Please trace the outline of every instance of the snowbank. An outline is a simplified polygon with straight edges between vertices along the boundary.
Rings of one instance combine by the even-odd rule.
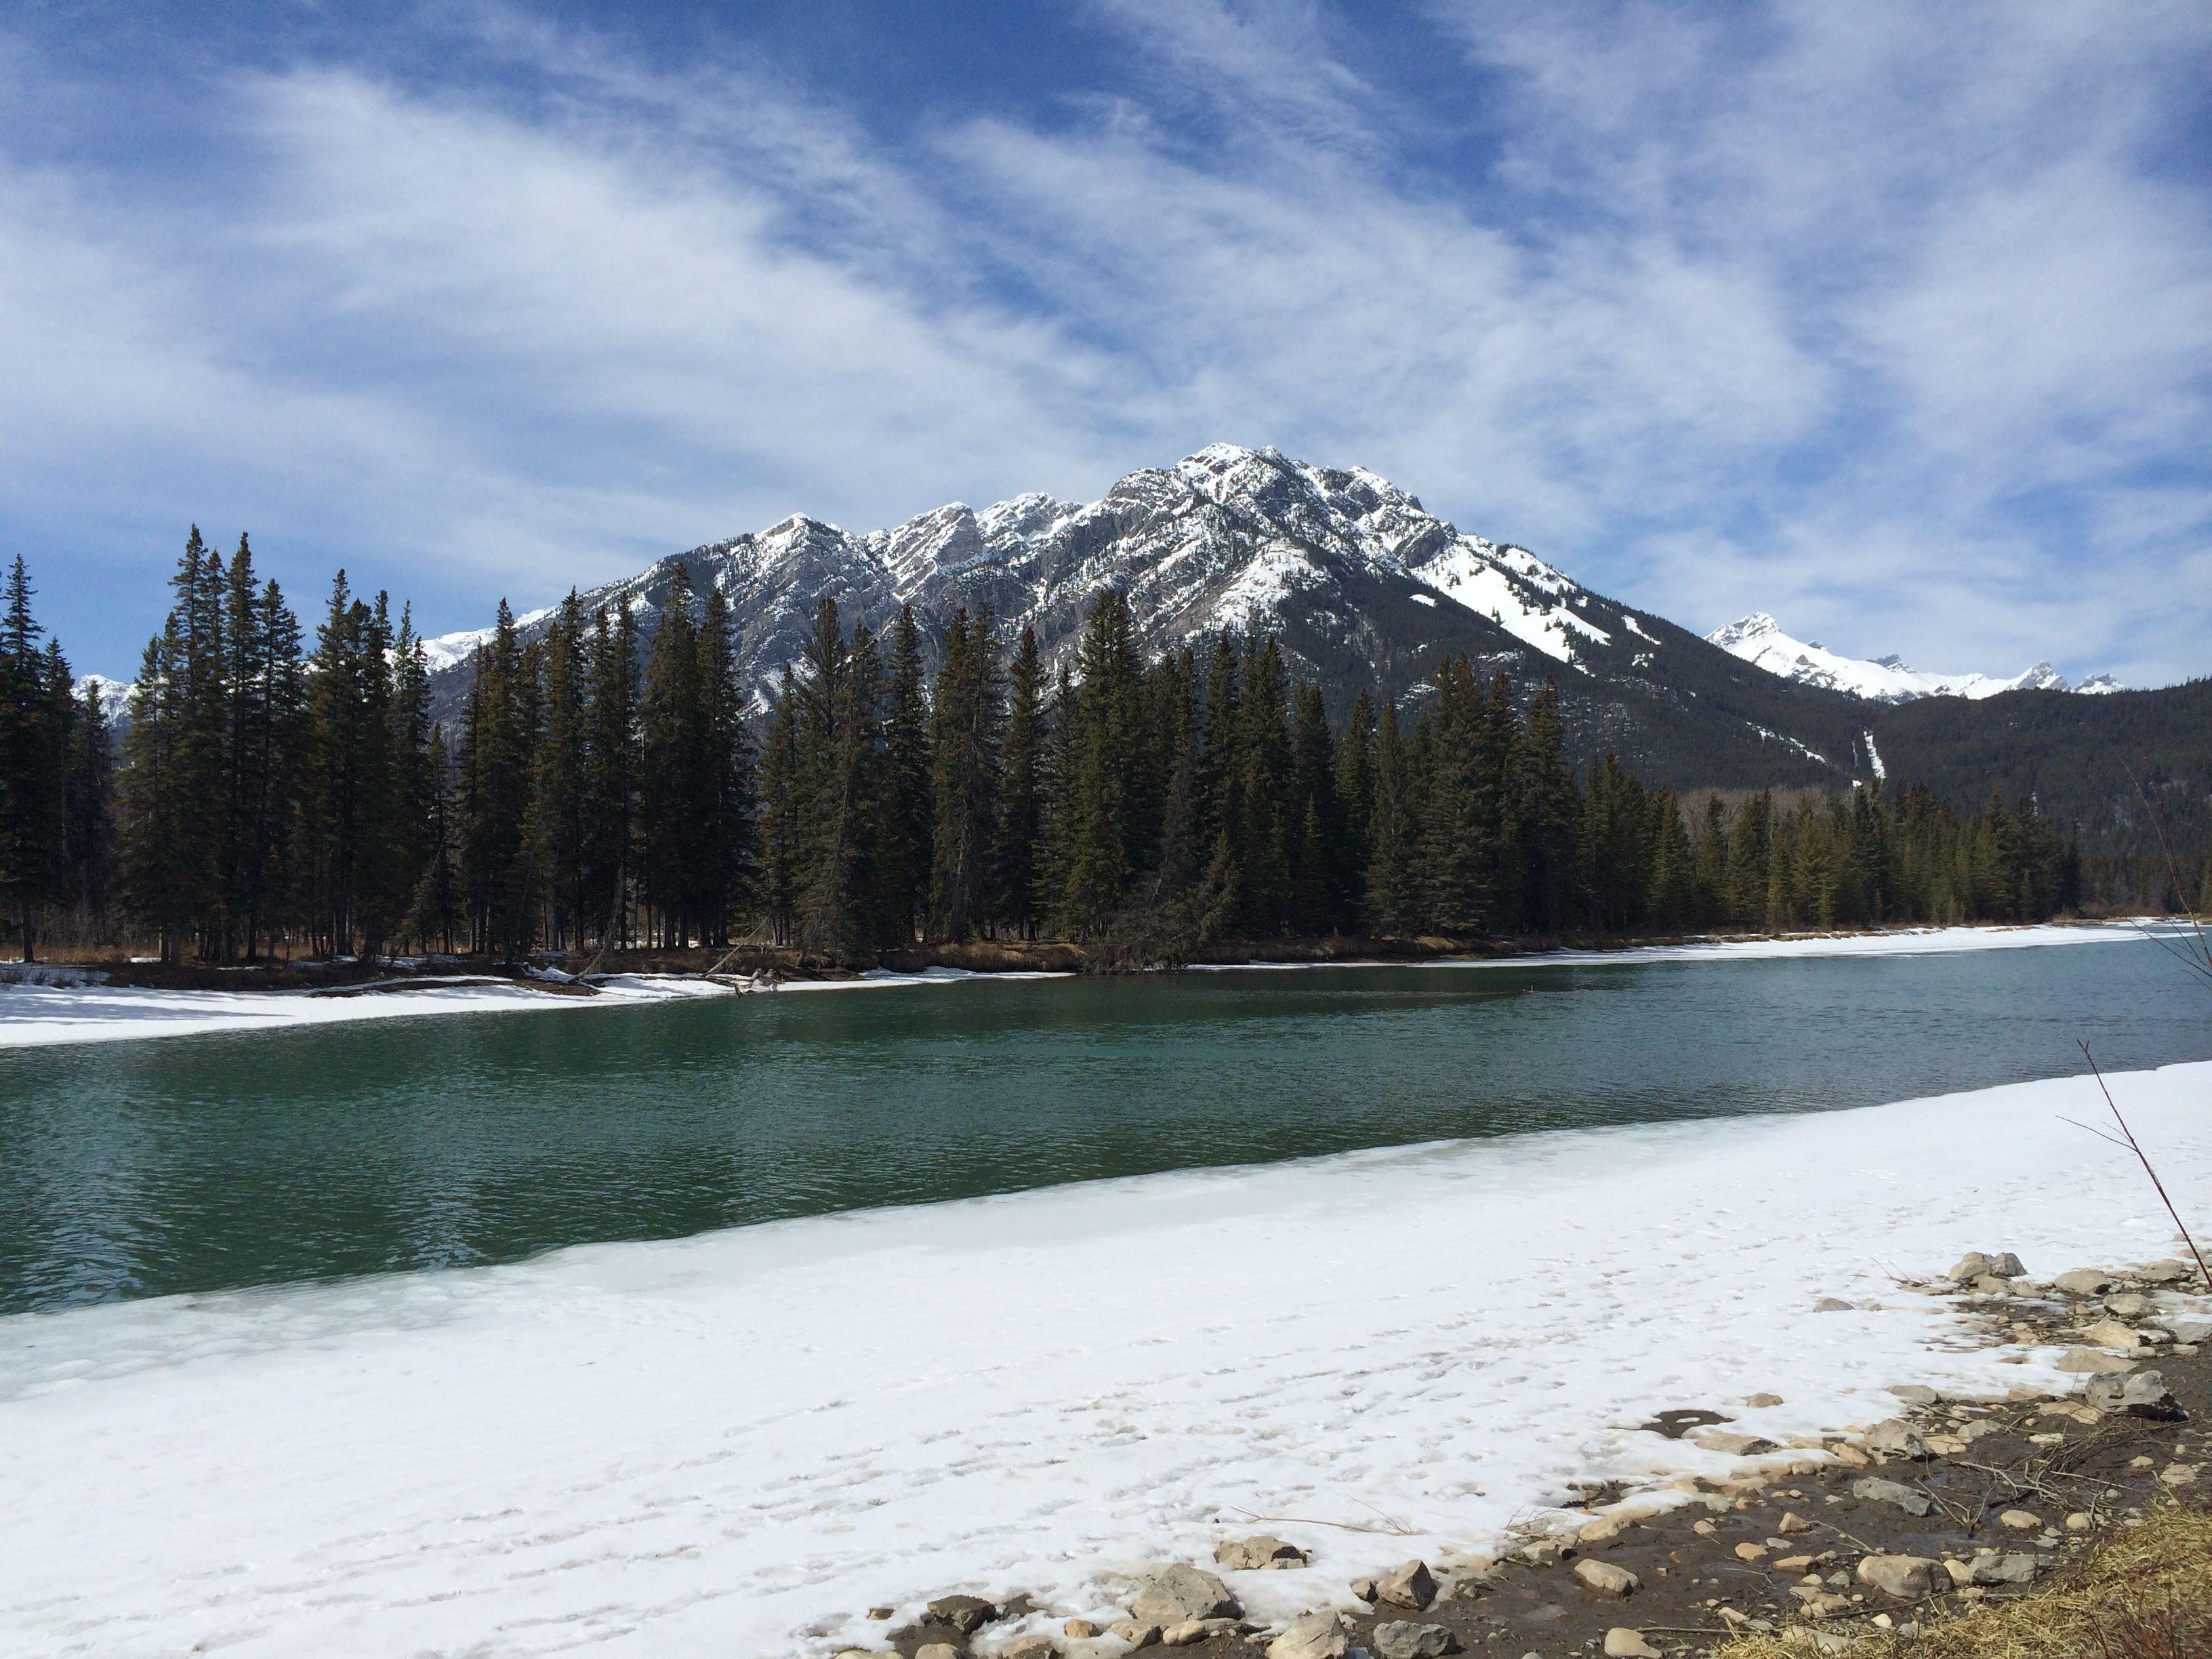
[[[425,987],[344,997],[289,992],[161,991],[94,985],[0,985],[0,1049],[94,1041],[113,1041],[446,1013],[605,1007],[731,994],[726,986],[678,977],[630,975],[596,982],[606,994],[596,999],[556,995],[521,985]],[[1504,958],[1407,964],[1384,963],[1209,964],[1210,969],[1411,966],[1451,969],[1844,955],[1907,955],[2061,944],[2124,941],[2142,937],[2132,925],[1927,928],[1875,934],[1708,942],[1613,951],[1565,951]],[[981,974],[950,967],[908,974],[875,970],[851,980],[785,982],[780,990],[811,992],[1068,977],[1051,971]]]
[[[439,985],[430,981],[416,988],[331,995],[300,992],[153,989],[87,984],[63,986],[0,984],[0,1048],[284,1028],[447,1013],[612,1007],[732,994],[726,985],[663,976],[623,975],[602,982],[600,997],[568,995],[519,983]]]
[[[1968,1346],[1948,1304],[1894,1288],[1889,1270],[1939,1272],[1967,1249],[2018,1250],[2033,1273],[2169,1253],[2168,1222],[2127,1156],[2060,1120],[2100,1109],[2093,1084],[2064,1079],[1848,1112],[1552,1133],[1107,1182],[908,1210],[842,1213],[673,1242],[580,1248],[517,1266],[125,1304],[0,1322],[0,1651],[165,1656],[202,1645],[242,1656],[552,1653],[824,1653],[868,1632],[858,1613],[955,1589],[1036,1593],[1061,1617],[1111,1607],[1133,1572],[1162,1558],[1206,1559],[1220,1536],[1267,1528],[1316,1550],[1312,1571],[1236,1576],[1249,1606],[1278,1615],[1334,1595],[1358,1572],[1480,1545],[1565,1498],[1569,1480],[1729,1467],[1719,1455],[1633,1429],[1658,1408],[1715,1406],[1767,1437],[1869,1424],[1895,1409],[1883,1389],[1911,1379],[1967,1389],[2062,1381],[2046,1349],[2019,1365]],[[2201,1197],[2212,1182],[2211,1062],[2112,1079],[2176,1194]],[[1787,1404],[1743,1409],[1763,1389]]]

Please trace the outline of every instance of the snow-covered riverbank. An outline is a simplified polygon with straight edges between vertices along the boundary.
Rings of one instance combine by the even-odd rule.
[[[2100,1109],[2094,1084],[2065,1079],[1839,1113],[1549,1133],[1105,1182],[914,1209],[847,1213],[676,1241],[573,1249],[526,1265],[129,1304],[0,1320],[0,1651],[138,1656],[216,1647],[243,1656],[413,1652],[825,1653],[866,1632],[862,1611],[955,1589],[1036,1595],[1061,1617],[1110,1609],[1131,1573],[1163,1559],[1209,1559],[1214,1541],[1274,1516],[1320,1551],[1310,1573],[1234,1575],[1259,1613],[1295,1611],[1375,1567],[1480,1547],[1566,1497],[1569,1481],[1728,1468],[1727,1459],[1632,1427],[1664,1407],[1718,1407],[1773,1439],[1888,1416],[1887,1385],[2057,1383],[2056,1352],[1974,1349],[1946,1302],[1898,1289],[1891,1273],[1940,1271],[1968,1249],[2018,1250],[2032,1273],[2170,1252],[2170,1224],[2131,1159],[2063,1121]],[[2212,1187],[2212,1062],[2114,1077],[2112,1087],[2185,1203]]]
[[[732,994],[727,985],[672,975],[623,975],[599,981],[600,997],[563,995],[517,983],[410,987],[346,996],[293,992],[156,990],[106,986],[0,983],[0,1049],[472,1012],[600,1009]],[[1254,963],[1249,967],[1403,966],[1459,969],[1796,957],[1912,955],[2130,940],[2142,937],[2133,925],[1921,928],[1879,933],[1705,942],[1610,951],[1569,951],[1475,961],[1449,960],[1413,964]],[[787,983],[783,990],[808,992],[946,985],[978,981],[1064,977],[1048,973],[983,974],[937,967],[914,975],[877,971],[854,979]]]

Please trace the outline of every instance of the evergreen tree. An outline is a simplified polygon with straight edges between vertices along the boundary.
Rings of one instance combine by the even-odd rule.
[[[526,928],[530,890],[522,835],[530,789],[535,697],[533,665],[526,660],[511,609],[501,600],[490,638],[477,647],[472,659],[472,681],[463,714],[458,781],[459,874],[474,948],[494,954],[519,955],[530,947]]]
[[[971,628],[964,609],[957,612],[948,630],[927,746],[931,755],[933,817],[929,840],[933,851],[932,908],[938,933],[957,943],[967,940],[986,924],[993,896],[993,854],[1004,718],[995,625],[987,608]]]
[[[13,562],[6,583],[4,617],[0,617],[0,892],[4,892],[27,963],[35,959],[37,913],[64,890],[68,868],[68,758],[74,709],[69,697],[69,670],[56,645],[48,654],[37,643],[44,632],[31,613],[32,590],[25,562],[19,556]]]
[[[586,635],[580,599],[573,587],[552,618],[542,647],[541,734],[532,757],[531,793],[525,833],[526,853],[535,870],[535,887],[546,910],[546,939],[556,951],[580,947],[596,904],[586,884],[589,821],[589,754],[591,727],[587,655],[591,644]]]
[[[1037,914],[1035,895],[1038,883],[1047,725],[1043,698],[1043,671],[1034,630],[1024,626],[1008,674],[1004,732],[1000,757],[1000,780],[993,861],[997,912],[1020,938],[1035,938]]]
[[[628,941],[628,902],[637,797],[638,720],[641,693],[636,623],[626,605],[612,618],[604,608],[594,617],[586,665],[589,732],[586,750],[584,865],[578,924],[596,933],[604,949],[620,946]]]
[[[911,605],[903,605],[892,628],[886,733],[890,812],[882,831],[883,854],[889,886],[888,901],[901,944],[909,943],[919,934],[932,884],[934,860],[932,844],[933,814],[930,710],[926,691],[921,635]]]

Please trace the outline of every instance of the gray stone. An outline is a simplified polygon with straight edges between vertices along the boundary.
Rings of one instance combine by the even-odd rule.
[[[1163,1629],[1158,1623],[1128,1620],[1113,1622],[1109,1627],[1109,1633],[1123,1641],[1133,1650],[1139,1650],[1159,1644]]]
[[[1245,1571],[1293,1569],[1307,1565],[1307,1556],[1302,1549],[1275,1536],[1262,1534],[1225,1541],[1217,1547],[1213,1556],[1218,1565],[1231,1570]]]
[[[1832,1297],[1824,1297],[1816,1302],[1814,1311],[1821,1312],[1854,1310],[1854,1304],[1850,1302]]]
[[[2185,1344],[2199,1344],[2212,1339],[2212,1319],[2181,1317],[2167,1317],[2158,1322],[2161,1328],[2166,1331],[2177,1342]]]
[[[1969,1583],[1982,1586],[2030,1584],[2037,1576],[2039,1563],[2035,1557],[2023,1553],[1985,1553],[1976,1556],[1968,1565]]]
[[[1927,1460],[1931,1455],[1928,1447],[1908,1421],[1893,1418],[1875,1424],[1866,1434],[1865,1442],[1868,1448],[1889,1457],[1899,1457],[1917,1461]]]
[[[1577,1562],[1574,1569],[1574,1576],[1589,1591],[1608,1599],[1624,1599],[1641,1588],[1641,1580],[1635,1573],[1610,1563],[1585,1559]]]
[[[2133,1328],[2116,1318],[2107,1317],[2087,1328],[2082,1334],[2082,1340],[2089,1346],[2129,1352],[2143,1346],[2144,1340]]]
[[[1340,1614],[1326,1610],[1308,1613],[1293,1620],[1267,1648],[1267,1659],[1343,1659],[1351,1650],[1353,1629]]]
[[[1771,1408],[1780,1406],[1784,1403],[1782,1396],[1770,1393],[1762,1392],[1748,1397],[1746,1402],[1747,1407],[1757,1409]]]
[[[2054,1288],[2067,1294],[2080,1297],[2101,1296],[2114,1286],[2115,1279],[2112,1273],[2098,1269],[2077,1269],[2058,1274],[2052,1281]]]
[[[1893,1396],[1908,1404],[1923,1407],[1931,1407],[1939,1403],[1942,1398],[1937,1390],[1925,1385],[1916,1384],[1892,1385],[1887,1391]]]
[[[2087,1386],[2087,1402],[2096,1409],[2154,1420],[2186,1421],[2188,1416],[2167,1389],[2160,1371],[2146,1370],[2123,1376],[2100,1376],[2093,1377]]]
[[[1853,1481],[1850,1487],[1851,1495],[1864,1501],[1887,1504],[1917,1516],[1924,1516],[1933,1510],[1933,1502],[1925,1493],[1893,1481],[1875,1478],[1866,1478]]]
[[[2108,1312],[2121,1318],[2134,1320],[2147,1318],[2157,1312],[2159,1304],[2150,1297],[2134,1291],[2126,1291],[2106,1297],[2104,1305]]]
[[[1171,1647],[1194,1646],[1205,1641],[1213,1634],[1233,1627],[1231,1621],[1224,1620],[1200,1620],[1193,1619],[1170,1624],[1161,1631],[1162,1645]]]
[[[1375,1601],[1379,1603],[1419,1611],[1425,1610],[1436,1600],[1437,1585],[1425,1564],[1417,1559],[1407,1562],[1376,1581]]]
[[[1447,1626],[1409,1621],[1393,1621],[1376,1624],[1372,1632],[1373,1645],[1380,1659],[1437,1659],[1459,1651],[1459,1643]]]
[[[1877,1554],[1866,1557],[1860,1563],[1856,1573],[1859,1582],[1894,1599],[1902,1601],[1917,1600],[1928,1595],[1936,1586],[1936,1576],[1942,1570],[1938,1563],[1926,1558],[1902,1555]]]
[[[2139,1270],[2135,1276],[2145,1283],[2158,1285],[2174,1285],[2200,1278],[2199,1270],[2194,1263],[2176,1259],[2171,1259],[2151,1264]]]
[[[1971,1251],[1952,1268],[1948,1277],[1956,1282],[1966,1283],[1984,1277],[2008,1279],[2021,1277],[2026,1271],[2019,1257],[2009,1251],[1992,1255]]]
[[[1132,1612],[1138,1621],[1158,1623],[1163,1626],[1163,1640],[1166,1639],[1165,1627],[1186,1621],[1220,1618],[1235,1619],[1241,1612],[1241,1606],[1218,1576],[1182,1563],[1170,1567],[1145,1583],[1131,1604]]]
[[[943,1597],[930,1602],[921,1622],[925,1625],[947,1626],[966,1634],[972,1634],[984,1625],[996,1621],[1001,1617],[999,1608],[990,1601],[972,1595],[958,1595]]]
[[[1607,1659],[1662,1659],[1659,1651],[1646,1642],[1640,1632],[1628,1627],[1613,1627],[1607,1632],[1601,1650]]]
[[[1364,1577],[1352,1581],[1349,1587],[1352,1595],[1358,1600],[1371,1603],[1376,1601],[1377,1586],[1376,1579],[1370,1577]]]
[[[1058,1659],[1058,1649],[1048,1637],[1038,1635],[1022,1638],[999,1650],[995,1659]]]
[[[915,1659],[967,1659],[961,1650],[950,1643],[933,1642],[921,1644],[915,1649]]]
[[[1775,1442],[1760,1437],[1740,1434],[1715,1428],[1707,1428],[1693,1431],[1687,1437],[1693,1444],[1729,1456],[1746,1456],[1760,1455],[1778,1449]]]

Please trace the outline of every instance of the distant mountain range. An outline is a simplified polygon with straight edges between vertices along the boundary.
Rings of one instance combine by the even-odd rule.
[[[1611,749],[1644,775],[1686,786],[1829,786],[1881,770],[1880,710],[1899,698],[1962,688],[1905,670],[1828,659],[1810,674],[1795,662],[1815,651],[1765,627],[1779,652],[1743,653],[1757,617],[1711,641],[1583,586],[1524,548],[1461,531],[1396,484],[1366,470],[1321,467],[1266,449],[1223,444],[1121,479],[1100,501],[1078,504],[1029,494],[978,510],[955,502],[887,530],[857,533],[805,515],[670,557],[581,596],[586,608],[629,606],[649,638],[679,566],[696,591],[714,582],[729,601],[748,690],[763,701],[786,663],[797,659],[820,595],[833,596],[847,620],[881,630],[909,603],[931,629],[988,605],[1010,631],[1033,626],[1048,659],[1073,650],[1091,595],[1109,584],[1128,595],[1144,647],[1167,651],[1224,626],[1273,629],[1294,672],[1319,680],[1340,710],[1363,684],[1387,696],[1422,697],[1441,654],[1462,651],[1525,693],[1549,678],[1559,685],[1574,752],[1583,760]],[[441,706],[459,707],[481,629],[430,641]],[[543,634],[550,610],[523,617],[525,638]],[[1973,696],[2004,689],[1976,678]]]
[[[1954,696],[1978,700],[2013,690],[2036,690],[2101,694],[2126,689],[2110,674],[2094,675],[2073,687],[2045,660],[2008,679],[1979,673],[1942,674],[1912,670],[1895,654],[1869,660],[1847,657],[1787,635],[1771,615],[1755,613],[1706,635],[1708,641],[1754,665],[1796,683],[1838,690],[1873,702],[1899,702],[1928,696]]]

